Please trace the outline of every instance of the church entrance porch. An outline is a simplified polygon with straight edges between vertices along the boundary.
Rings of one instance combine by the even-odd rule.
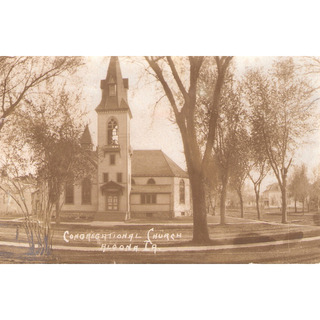
[[[124,187],[117,183],[112,181],[109,181],[101,186],[100,189],[102,197],[100,197],[100,201],[106,202],[100,206],[100,211],[96,213],[94,219],[101,221],[125,221],[128,216],[127,212],[121,208],[121,198],[123,194]]]

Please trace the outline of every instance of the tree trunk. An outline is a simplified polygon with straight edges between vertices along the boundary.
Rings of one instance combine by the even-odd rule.
[[[55,220],[57,225],[61,224],[60,223],[60,197],[59,197],[56,202],[55,204],[56,214],[56,218]]]
[[[240,204],[240,208],[241,218],[244,218],[244,211],[243,198],[241,190],[237,190],[237,193],[239,198]]]
[[[297,213],[297,200],[295,199],[294,203],[295,201],[295,213]]]
[[[302,210],[304,216],[305,206],[305,201],[303,198],[302,204],[303,202],[303,207]]]
[[[226,204],[227,186],[227,179],[223,179],[222,183],[222,187],[220,199],[220,224],[223,225],[226,223],[225,215],[226,211]]]
[[[209,243],[210,239],[207,224],[206,202],[205,195],[205,189],[204,184],[200,175],[194,174],[190,174],[190,182],[192,190],[193,210],[193,242],[198,244],[202,244]]]
[[[286,185],[286,177],[284,177],[283,180],[283,184],[281,188],[282,200],[282,209],[281,207],[282,215],[282,223],[286,223],[288,222],[287,213],[287,202]]]
[[[260,199],[259,195],[259,191],[255,189],[255,195],[256,201],[256,205],[258,220],[261,220],[261,215],[259,203],[259,197]]]

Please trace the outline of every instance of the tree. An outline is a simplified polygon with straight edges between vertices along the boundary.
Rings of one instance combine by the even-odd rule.
[[[254,188],[256,205],[257,214],[258,220],[261,220],[260,199],[261,184],[264,179],[270,171],[270,167],[268,161],[268,157],[265,151],[264,145],[260,143],[260,142],[256,137],[254,133],[255,123],[254,124],[255,119],[249,117],[250,126],[250,130],[249,145],[249,159],[248,176],[252,183]]]
[[[49,221],[44,219],[42,220],[35,218],[33,214],[32,202],[27,200],[37,189],[37,182],[35,178],[30,172],[32,169],[32,165],[24,152],[22,152],[24,144],[21,139],[18,139],[14,136],[9,136],[7,143],[2,145],[0,188],[8,194],[18,206],[23,217],[22,224],[26,234],[28,243],[29,245],[30,253],[36,255],[50,252],[52,235],[51,228]]]
[[[245,180],[247,176],[248,168],[248,149],[247,114],[241,99],[241,86],[229,75],[224,87],[221,99],[221,109],[218,121],[216,139],[214,146],[214,153],[218,162],[218,166],[221,184],[220,205],[221,224],[225,224],[226,202],[227,192],[229,181],[236,191],[239,198],[241,210],[241,217],[244,217],[243,198],[242,191]]]
[[[31,149],[33,160],[36,166],[36,175],[39,183],[46,186],[48,194],[48,211],[54,204],[55,208],[56,222],[60,223],[60,211],[63,204],[61,197],[67,182],[76,182],[92,174],[96,164],[92,152],[81,145],[80,140],[84,130],[83,121],[84,114],[79,105],[81,101],[81,94],[72,94],[65,89],[65,84],[58,88],[47,87],[46,92],[50,94],[42,97],[36,101],[26,100],[26,108],[18,113],[18,117],[20,120],[21,133],[23,138]]]
[[[10,176],[7,184],[15,185],[21,176],[32,174],[33,180],[34,198],[36,205],[32,209],[32,215],[30,209],[26,210],[21,206],[24,215],[26,233],[32,235],[30,245],[32,253],[43,254],[50,254],[52,239],[51,221],[55,210],[57,223],[59,220],[59,214],[62,204],[60,200],[67,182],[73,177],[77,180],[90,176],[95,167],[95,163],[92,152],[81,145],[80,139],[84,129],[83,120],[83,113],[79,106],[80,96],[66,91],[64,84],[59,87],[47,84],[46,94],[37,95],[37,99],[31,100],[24,99],[24,105],[13,115],[15,126],[7,126],[4,131],[7,138],[5,146],[12,152],[6,155],[6,166],[15,169],[16,176]],[[21,199],[21,191],[17,189],[19,194]],[[37,239],[37,247],[33,242]],[[38,234],[42,236],[33,237]]]
[[[302,202],[303,208],[302,212],[303,211],[304,213],[304,209],[305,203],[309,195],[310,186],[309,181],[307,175],[307,168],[304,163],[301,166],[295,167],[292,178],[290,179],[288,187],[288,190],[293,197],[295,202],[295,212],[297,212],[297,204],[296,206],[297,201],[298,201]]]
[[[52,81],[56,78],[75,71],[82,63],[82,59],[78,57],[15,57],[7,56],[5,57],[0,57],[0,131],[13,113],[21,106],[24,98],[30,98],[34,95],[41,85],[48,81]]]
[[[269,168],[267,159],[266,159],[262,157],[261,158],[257,157],[254,161],[253,159],[252,162],[249,166],[248,176],[251,181],[253,184],[254,188],[256,205],[258,220],[261,220],[260,199],[260,196],[261,184],[263,180],[267,175],[270,169]]]
[[[320,198],[320,179],[319,172],[316,172],[315,170],[314,175],[313,181],[310,185],[309,193],[310,195],[310,202],[312,207],[318,211],[319,210]]]
[[[316,99],[313,99],[312,89],[307,81],[296,73],[295,66],[292,58],[279,58],[274,64],[272,71],[268,73],[264,73],[260,70],[255,70],[250,72],[247,77],[247,96],[248,102],[252,109],[252,136],[257,144],[263,145],[268,161],[277,180],[281,191],[282,203],[282,222],[287,223],[287,179],[288,171],[291,165],[296,148],[303,142],[302,140],[306,135],[315,126],[311,119],[314,115],[314,108]]]
[[[207,214],[211,214],[214,215],[216,214],[216,209],[217,199],[219,195],[220,184],[219,181],[219,174],[216,160],[213,156],[211,160],[207,170],[207,174],[205,180],[205,190],[206,200]]]
[[[236,159],[235,163],[232,169],[231,183],[239,198],[240,204],[240,210],[241,218],[244,218],[244,213],[243,192],[243,188],[246,180],[248,176],[249,168],[249,154],[248,135],[247,131],[240,127],[238,130],[240,130],[242,135],[240,139],[238,139],[238,144],[235,149],[235,153]],[[241,126],[244,124],[242,122]]]
[[[225,75],[231,61],[232,57],[214,57],[214,67],[216,76],[211,84],[211,97],[208,133],[204,149],[202,150],[199,144],[195,119],[196,115],[197,100],[199,95],[199,88],[198,84],[202,73],[204,62],[211,58],[197,57],[191,57],[184,58],[160,57],[145,57],[145,58],[155,77],[160,84],[169,102],[181,134],[192,191],[193,209],[193,241],[197,243],[205,243],[210,241],[207,224],[205,193],[205,185],[204,180],[211,157],[216,134],[218,118],[220,113],[220,101],[222,89],[224,85]]]

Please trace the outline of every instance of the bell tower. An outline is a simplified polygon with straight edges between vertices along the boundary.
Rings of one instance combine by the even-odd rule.
[[[118,57],[111,57],[107,73],[106,79],[101,81],[102,98],[100,103],[96,109],[98,120],[98,206],[97,220],[124,220],[130,216],[130,210],[131,170],[130,124],[132,116],[128,103],[127,95],[128,87],[128,79],[123,79],[122,76]]]

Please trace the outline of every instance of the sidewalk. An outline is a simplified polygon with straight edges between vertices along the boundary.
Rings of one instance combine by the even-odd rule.
[[[59,226],[64,226],[64,225],[68,226],[72,225],[77,226],[102,227],[127,226],[173,226],[171,227],[178,226],[193,226],[193,221],[191,220],[187,222],[178,221],[174,219],[169,221],[161,221],[157,220],[156,222],[148,221],[125,221],[121,222],[117,221],[116,222],[110,221],[103,221],[81,222],[61,222]],[[226,223],[233,224],[241,224],[245,223],[249,224],[260,223],[262,222],[260,221],[249,219],[233,217],[226,217]],[[216,225],[220,225],[220,216],[208,216],[208,226]]]
[[[298,239],[279,240],[263,242],[248,243],[228,244],[213,245],[201,246],[161,246],[157,246],[156,249],[150,247],[146,249],[143,247],[137,247],[136,252],[144,253],[148,253],[152,252],[156,253],[165,252],[198,252],[227,250],[238,249],[246,249],[250,248],[252,249],[271,246],[272,247],[283,245],[296,244],[300,243],[309,242],[320,241],[320,234],[319,236],[309,237]],[[57,245],[53,245],[53,250],[73,251],[88,252],[99,252],[104,253],[102,246],[79,246]],[[0,241],[0,246],[24,248],[28,248],[28,243],[21,243],[6,241]],[[110,247],[110,248],[104,252],[114,252],[120,253],[129,252],[124,248],[118,247],[114,248]]]
[[[69,229],[68,234],[100,235],[99,238],[94,238],[90,241],[73,240],[67,243],[63,239],[63,230],[57,233],[54,239],[54,243],[53,247],[55,250],[102,252],[101,245],[104,244],[111,247],[117,245],[111,252],[123,252],[120,246],[124,247],[128,245],[139,246],[139,251],[144,252],[143,248],[147,239],[146,236],[148,229],[138,229],[142,226],[153,227],[159,226],[161,229],[154,228],[150,236],[152,243],[157,245],[157,250],[163,252],[175,251],[179,252],[188,251],[201,251],[246,248],[256,248],[269,246],[286,245],[303,242],[320,241],[320,228],[312,226],[286,225],[272,222],[272,223],[247,220],[236,218],[232,218],[227,220],[230,225],[220,226],[218,222],[209,224],[210,228],[210,237],[212,240],[212,245],[202,246],[196,246],[191,243],[192,235],[192,224],[190,223],[168,225],[164,223],[160,224],[136,224],[113,222],[104,222],[103,226],[98,222],[71,224],[66,224],[62,226],[75,225],[75,230]],[[28,244],[22,239],[18,242],[14,241],[13,237],[5,239],[3,236],[0,242],[0,246],[19,247],[28,247]],[[120,235],[135,234],[140,231],[140,239],[135,241],[129,240],[127,236],[118,238],[115,236]],[[179,233],[183,236],[174,239],[164,238],[164,233],[173,234]],[[112,238],[101,239],[102,233],[109,233],[116,235]],[[109,226],[121,226],[120,230],[108,229]],[[89,230],[76,229],[78,225],[86,226]],[[98,223],[99,229],[95,231],[90,228]],[[157,234],[163,234],[161,238],[152,236]],[[104,225],[107,230],[102,230]]]

